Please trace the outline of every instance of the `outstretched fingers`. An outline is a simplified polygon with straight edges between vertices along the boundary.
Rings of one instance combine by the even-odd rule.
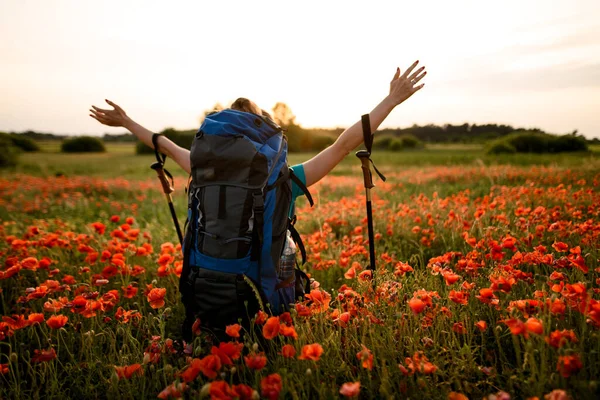
[[[426,71],[422,73],[414,78],[411,79],[411,83],[414,85],[420,81],[427,73]]]
[[[397,69],[392,80],[393,81],[397,80],[400,76],[400,69],[398,66]]]
[[[416,92],[424,87],[425,84],[424,83],[422,84],[417,86],[413,88],[413,93]]]
[[[113,102],[107,99],[105,99],[106,102],[113,107],[118,111],[122,113],[124,113],[123,109],[119,106]]]
[[[410,73],[411,75],[411,73],[416,66],[418,65],[419,61],[417,60],[403,73],[401,77],[403,78],[407,78]]]
[[[422,66],[409,76],[408,79],[409,81],[413,81],[424,71],[425,67],[423,66]]]

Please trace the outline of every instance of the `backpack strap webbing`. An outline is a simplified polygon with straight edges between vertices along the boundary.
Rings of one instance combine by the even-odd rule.
[[[296,176],[292,169],[290,167],[290,179],[300,188],[307,198],[312,208],[313,205],[314,207],[314,202],[310,193],[308,189],[302,180]]]

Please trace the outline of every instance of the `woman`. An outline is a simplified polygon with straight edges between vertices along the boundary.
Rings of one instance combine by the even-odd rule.
[[[361,120],[360,120],[343,132],[333,144],[309,160],[299,165],[293,167],[294,171],[305,183],[308,188],[320,180],[326,175],[354,149],[362,143],[363,139]],[[416,85],[426,74],[425,67],[421,67],[415,70],[418,63],[417,59],[402,75],[399,67],[390,83],[389,93],[370,113],[371,132],[375,132],[380,125],[395,107],[405,101],[424,86],[424,84]],[[105,101],[115,109],[102,109],[92,105],[90,116],[105,125],[126,128],[145,144],[153,148],[152,139],[153,133],[128,117],[124,110],[110,100]],[[171,158],[184,170],[189,174],[191,170],[190,161],[190,150],[182,148],[164,136],[160,136],[157,141],[159,151]],[[239,99],[232,106],[232,108],[261,115],[264,113],[254,102]],[[300,194],[297,190],[293,192]]]
[[[308,161],[290,168],[299,180],[298,184],[291,182],[291,202],[288,216],[293,216],[294,200],[303,193],[301,186],[311,186],[328,174],[338,163],[364,140],[361,120],[342,133],[333,144]],[[191,339],[191,324],[200,314],[202,322],[216,328],[224,325],[220,318],[235,320],[236,313],[224,311],[229,301],[221,305],[219,315],[215,314],[212,306],[221,298],[234,298],[234,303],[236,295],[225,296],[223,282],[236,276],[232,271],[220,271],[227,277],[217,276],[188,277],[185,284],[193,286],[199,281],[201,288],[196,291],[207,298],[195,301],[201,306],[194,306],[193,297],[185,297],[183,302],[186,307],[186,319],[183,326],[184,339]],[[275,270],[269,275],[270,268],[283,253],[278,250],[286,247],[285,243],[291,243],[291,239],[287,239],[269,230],[269,236],[277,237],[277,245],[265,247],[268,257],[269,250],[274,249],[269,257],[263,259],[273,259],[273,264],[267,260],[262,272],[258,272],[259,282],[261,275],[273,279],[271,287],[268,283],[263,287],[266,298],[276,312],[282,312],[281,304],[285,307],[293,302],[296,296],[290,286],[294,286],[294,262],[277,262],[278,267],[290,264],[291,268],[279,268],[275,277]],[[423,87],[423,84],[416,85],[426,74],[424,67],[417,68],[418,60],[401,75],[399,67],[390,84],[389,94],[370,112],[371,131],[374,132],[393,109]],[[111,126],[124,127],[134,134],[144,143],[153,148],[153,133],[129,118],[122,108],[110,101],[105,101],[115,109],[109,110],[92,106],[91,116],[103,124]],[[230,236],[203,228],[194,230],[197,236],[201,232],[202,249],[208,255],[207,248],[216,249],[210,262],[222,258],[241,258],[247,253],[247,249],[234,242],[243,238]],[[182,148],[164,136],[158,136],[155,141],[159,151],[171,158],[184,170],[189,174],[191,170],[190,150]],[[267,113],[250,100],[240,97],[232,104],[231,109],[243,112],[239,114],[251,113],[271,119]],[[223,252],[223,238],[230,238],[224,241],[235,250],[236,257],[219,257]],[[216,281],[217,277],[222,284],[212,297],[206,282]],[[192,265],[203,266],[197,271],[216,271],[208,267],[208,261],[200,260]],[[223,201],[218,210],[227,210],[225,198],[227,190],[216,195],[220,199],[222,193]],[[287,215],[278,214],[282,219],[287,221]],[[292,258],[295,261],[295,252],[291,250]],[[229,156],[227,156],[225,165],[229,164]],[[234,225],[233,229],[236,233],[239,229]],[[275,287],[274,278],[278,279]],[[210,200],[215,197],[211,193]],[[201,211],[199,215],[206,217]],[[182,277],[188,275],[182,272]],[[192,221],[198,219],[193,216]],[[235,282],[229,285],[234,287]],[[261,232],[260,227],[256,232]]]

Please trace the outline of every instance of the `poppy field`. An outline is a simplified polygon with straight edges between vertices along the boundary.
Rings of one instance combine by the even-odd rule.
[[[518,165],[523,163],[402,166],[377,163],[388,179],[372,189],[377,270],[370,272],[364,187],[358,161],[344,165],[310,189],[316,204],[311,208],[304,199],[297,199],[298,230],[302,235],[309,259],[302,269],[312,277],[311,292],[289,312],[275,317],[259,311],[249,332],[234,324],[227,329],[230,341],[215,343],[203,333],[201,320],[194,324],[194,341],[182,342],[180,328],[184,313],[177,287],[183,259],[164,196],[150,169],[137,177],[107,173],[83,174],[2,173],[0,186],[0,398],[136,398],[295,399],[315,398],[506,399],[595,399],[600,395],[600,163],[574,161],[570,164]],[[175,201],[182,226],[186,207],[185,176],[177,175]]]

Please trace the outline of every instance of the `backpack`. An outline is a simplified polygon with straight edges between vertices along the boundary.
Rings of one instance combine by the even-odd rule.
[[[309,283],[306,275],[295,267],[294,279],[282,278],[279,266],[284,248],[291,246],[290,237],[296,242],[305,261],[304,247],[289,215],[292,198],[292,179],[298,184],[313,204],[309,193],[287,164],[287,141],[282,129],[269,118],[241,111],[227,109],[207,116],[194,137],[190,152],[191,174],[188,189],[188,210],[183,247],[184,257],[179,289],[186,309],[186,322],[184,326],[184,338],[190,336],[190,324],[199,318],[203,330],[207,329],[218,335],[226,326],[240,322],[247,326],[251,318],[260,310],[276,315],[288,309],[290,303],[304,294]]]

